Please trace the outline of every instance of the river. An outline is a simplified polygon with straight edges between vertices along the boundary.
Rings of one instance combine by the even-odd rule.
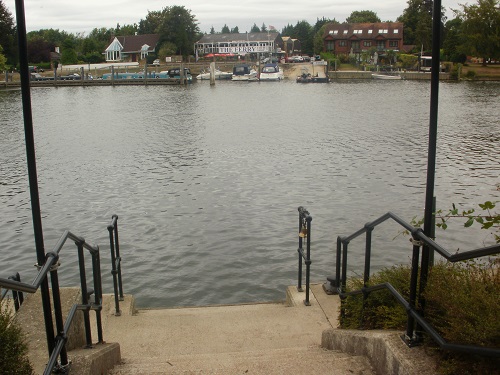
[[[297,206],[305,206],[312,215],[312,281],[321,282],[334,273],[336,237],[350,234],[385,213],[392,211],[407,220],[423,216],[426,176],[430,98],[430,82],[361,80],[305,85],[290,81],[253,83],[219,82],[212,88],[207,82],[197,82],[187,87],[167,86],[68,87],[32,89],[32,104],[45,249],[49,251],[66,228],[101,247],[105,293],[112,293],[107,226],[113,213],[118,215],[125,293],[133,293],[140,307],[181,306],[284,300],[285,287],[297,283]],[[500,200],[500,122],[500,82],[441,82],[440,89],[438,144],[435,191],[438,208],[449,209],[453,203],[465,210],[487,200]],[[28,184],[20,90],[5,90],[0,92],[0,276],[6,277],[18,270],[26,282],[34,278],[36,261]],[[386,223],[374,232],[372,270],[410,261],[411,244],[394,223]],[[462,228],[463,222],[454,221],[448,230],[438,232],[438,241],[451,250],[467,250],[493,243],[488,231]],[[67,243],[61,255],[61,284],[78,286],[75,248]],[[361,274],[363,238],[352,242],[349,268],[350,274]]]

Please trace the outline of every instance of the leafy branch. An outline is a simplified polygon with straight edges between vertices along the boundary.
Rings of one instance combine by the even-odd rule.
[[[452,204],[452,208],[446,212],[442,210],[437,210],[435,214],[436,221],[436,227],[446,230],[448,227],[448,220],[457,218],[465,220],[464,227],[470,227],[475,223],[481,224],[481,229],[493,230],[492,235],[494,236],[496,243],[500,243],[500,213],[494,211],[496,204],[500,202],[500,201],[487,201],[484,203],[478,205],[481,210],[472,209],[460,211],[456,208],[455,204]],[[424,222],[423,218],[417,220],[417,216],[411,220],[411,224],[416,227],[421,227]],[[403,234],[408,235],[409,231],[404,231]]]

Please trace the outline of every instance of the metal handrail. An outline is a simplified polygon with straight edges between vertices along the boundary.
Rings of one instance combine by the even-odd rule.
[[[436,251],[451,263],[500,253],[500,245],[496,245],[475,249],[460,253],[453,254],[424,234],[422,229],[413,226],[392,212],[388,212],[377,219],[368,223],[362,228],[348,236],[337,238],[336,261],[336,273],[335,278],[329,277],[327,278],[330,283],[334,282],[334,286],[327,291],[340,296],[343,301],[347,296],[362,294],[365,301],[370,292],[382,289],[388,289],[397,300],[406,310],[408,315],[407,328],[404,340],[410,347],[420,341],[418,330],[425,330],[442,349],[453,351],[466,352],[489,356],[500,356],[500,350],[475,346],[452,344],[446,342],[423,317],[423,310],[424,302],[422,296],[424,281],[420,280],[420,290],[417,294],[420,247],[425,246]],[[411,233],[413,247],[409,296],[409,301],[405,300],[390,283],[368,286],[370,270],[371,250],[371,236],[374,228],[391,218]],[[347,263],[348,245],[350,241],[366,233],[365,262],[363,282],[363,288],[346,293],[347,271]],[[421,308],[419,312],[416,307],[417,299]],[[417,323],[417,329],[413,331]]]
[[[309,294],[310,280],[310,270],[311,260],[310,256],[311,234],[311,224],[312,218],[309,213],[303,206],[298,207],[299,215],[299,246],[297,250],[299,254],[298,261],[298,284],[297,289],[299,292],[303,292],[302,283],[302,261],[304,260],[306,267],[306,298],[303,303],[307,306],[310,306]],[[306,252],[304,253],[303,245],[303,241],[304,237],[306,240]]]
[[[57,333],[57,337],[52,336],[47,338],[49,345],[49,361],[45,369],[44,374],[49,375],[56,366],[61,370],[68,369],[69,363],[65,346],[69,329],[76,310],[82,310],[84,314],[86,341],[87,347],[91,347],[92,343],[89,311],[93,309],[96,313],[96,322],[98,334],[98,342],[103,343],[101,314],[102,306],[102,293],[99,251],[99,247],[90,245],[81,237],[77,236],[66,230],[55,245],[52,251],[47,253],[45,263],[40,267],[37,275],[31,284],[10,279],[0,278],[0,286],[7,289],[17,292],[35,293],[43,282],[47,279],[48,272],[50,273],[54,306],[54,315],[56,323]],[[67,239],[73,240],[78,248],[78,252],[80,268],[81,291],[82,297],[82,304],[75,304],[70,311],[65,323],[63,322],[58,275],[57,271],[59,266],[58,260],[60,252]],[[88,250],[92,256],[93,277],[94,285],[94,302],[89,302],[89,293],[87,291],[83,251],[84,248]],[[57,363],[59,356],[61,359],[60,364]]]
[[[121,259],[119,246],[118,225],[118,215],[112,215],[112,219],[111,223],[107,228],[109,232],[111,259],[113,282],[115,305],[115,316],[121,316],[121,311],[119,307],[119,301],[123,301],[124,299],[122,280],[121,267]]]

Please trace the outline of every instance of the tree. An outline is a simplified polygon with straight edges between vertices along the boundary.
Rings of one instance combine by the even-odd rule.
[[[460,18],[453,18],[455,19],[446,22],[445,27],[443,46],[444,60],[450,61],[458,63],[464,63],[466,59],[466,55],[460,52],[461,38],[461,30],[462,22]]]
[[[170,42],[176,45],[177,49],[176,53],[186,56],[192,51],[194,43],[198,40],[200,32],[195,16],[191,12],[183,6],[173,6],[167,7],[163,10],[163,18],[157,32],[160,34],[160,43]]]
[[[16,30],[12,16],[2,1],[0,0],[0,44],[3,48],[3,52],[4,56],[9,64],[13,65],[17,64],[18,59],[17,55],[16,36]]]
[[[163,9],[165,10],[159,11],[149,11],[145,19],[139,21],[138,34],[153,34],[157,33],[164,16],[164,12],[165,12],[167,8]]]
[[[215,34],[215,30],[213,26],[212,26],[210,30],[210,34]]]
[[[229,28],[226,24],[222,27],[221,32],[223,34],[228,34],[230,33],[230,29]]]
[[[479,57],[483,57],[483,65],[485,65],[488,58],[500,58],[500,9],[498,0],[478,0],[478,4],[468,5],[461,5],[462,11],[456,10],[455,13],[458,18],[462,20],[461,33],[463,42],[461,48],[463,52],[472,55]]]
[[[75,44],[73,40],[69,38],[64,41],[62,46],[61,49],[61,63],[66,65],[70,64],[74,64],[78,63],[78,57],[75,48]]]
[[[261,32],[267,32],[267,25],[266,27],[265,23],[263,23],[260,29]]]
[[[302,53],[311,55],[313,52],[313,41],[311,37],[311,33],[312,27],[307,21],[303,20],[296,23],[294,30],[294,35],[291,36],[300,40],[302,48]]]
[[[287,24],[282,30],[281,34],[285,36],[291,36],[295,33],[294,26],[290,24]]]
[[[368,10],[363,10],[361,11],[353,11],[350,15],[350,16],[346,18],[346,22],[349,23],[377,23],[382,21],[380,19],[375,12]]]
[[[6,64],[7,60],[5,56],[3,54],[3,49],[1,45],[0,46],[0,72],[2,72],[6,70]]]
[[[27,49],[28,61],[32,63],[37,63],[46,62],[50,61],[50,52],[55,51],[55,44],[44,39],[39,35],[34,35],[29,38],[27,45]]]
[[[254,23],[250,31],[252,33],[256,33],[260,32],[260,28],[255,24],[257,23]]]
[[[313,45],[313,53],[318,54],[323,51],[324,44],[323,37],[326,29],[326,25],[331,23],[338,24],[337,20],[331,20],[324,17],[321,19],[317,19],[316,23],[313,27],[311,31],[311,37]]]
[[[138,33],[138,25],[134,23],[135,24],[128,24],[120,27],[119,32],[117,29],[116,34],[121,36],[136,35],[134,34]]]
[[[239,33],[239,29],[238,26],[235,26],[232,30],[231,28],[231,33],[234,33],[235,34]]]

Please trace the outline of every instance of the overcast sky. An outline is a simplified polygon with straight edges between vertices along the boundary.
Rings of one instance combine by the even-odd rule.
[[[52,28],[74,33],[88,33],[95,28],[115,28],[118,22],[121,25],[137,23],[145,18],[149,11],[157,11],[167,6],[177,5],[184,6],[196,17],[201,31],[208,33],[212,26],[218,33],[225,24],[230,28],[238,26],[240,32],[249,31],[255,22],[260,28],[263,23],[267,26],[273,26],[279,31],[288,24],[294,25],[299,21],[305,20],[313,26],[317,19],[324,17],[342,22],[349,16],[352,11],[369,10],[374,11],[382,21],[395,21],[407,6],[407,0],[316,0],[311,3],[307,0],[255,0],[244,2],[225,0],[182,0],[170,3],[160,0],[86,0],[82,1],[60,0],[24,0],[26,15],[27,31]],[[450,8],[459,9],[459,3],[476,3],[476,0],[441,0],[448,18],[453,17]],[[15,19],[15,0],[2,0],[5,4]]]

